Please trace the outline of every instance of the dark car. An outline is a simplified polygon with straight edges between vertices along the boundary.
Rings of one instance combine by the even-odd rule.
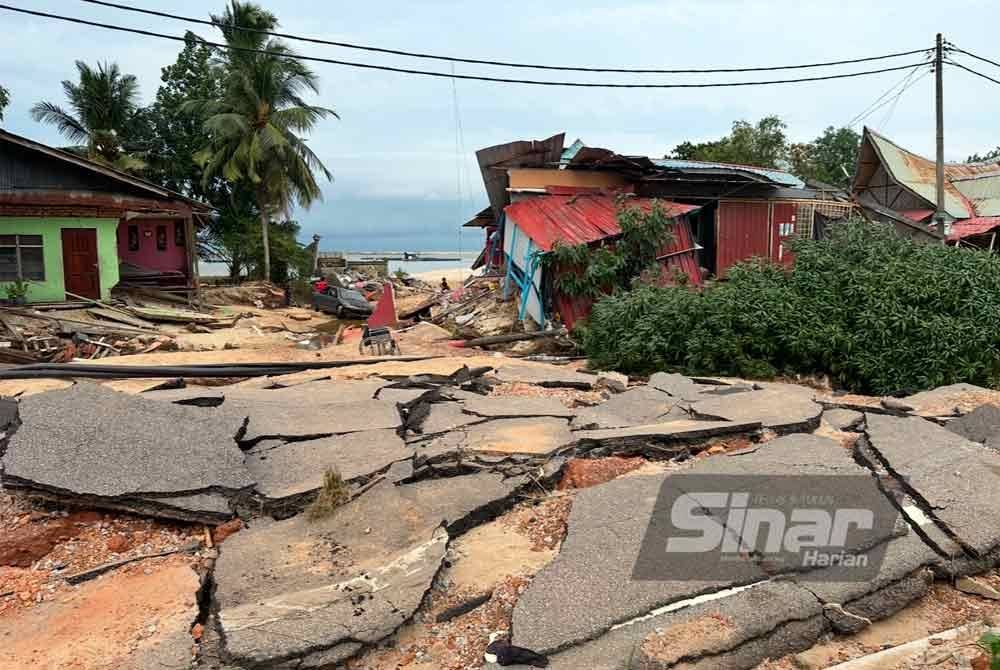
[[[360,292],[354,290],[335,287],[331,287],[324,293],[314,292],[312,296],[312,305],[315,310],[335,314],[339,317],[351,316],[368,317],[373,311],[373,307]]]

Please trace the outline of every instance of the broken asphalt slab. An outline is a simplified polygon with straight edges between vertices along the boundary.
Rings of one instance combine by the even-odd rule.
[[[225,657],[237,665],[273,667],[284,661],[300,661],[306,666],[339,662],[386,637],[414,614],[443,562],[448,541],[446,526],[457,529],[479,514],[493,514],[496,506],[505,504],[516,488],[516,482],[505,483],[497,475],[481,474],[396,487],[384,481],[324,519],[312,523],[302,515],[285,521],[260,522],[228,539],[215,567],[215,597]]]
[[[353,433],[314,440],[293,442],[264,441],[246,453],[246,465],[256,483],[255,489],[263,499],[265,512],[285,516],[298,511],[321,487],[325,471],[331,468],[338,472],[344,481],[350,483],[387,470],[394,463],[412,458],[413,452],[393,430],[377,430]]]
[[[987,403],[960,417],[950,420],[944,425],[948,430],[971,441],[980,443],[996,451],[1000,451],[1000,407]]]
[[[960,544],[970,559],[980,559],[992,564],[1000,546],[1000,454],[917,416],[902,418],[868,413],[866,417],[866,431],[871,451],[880,463],[889,473],[898,485],[916,501],[922,512],[931,518],[940,530]]]
[[[512,623],[515,644],[547,653],[563,649],[598,637],[616,625],[645,615],[658,608],[705,593],[764,580],[768,576],[751,561],[734,563],[727,578],[637,580],[632,577],[666,475],[625,477],[581,491],[575,499],[568,524],[568,532],[558,556],[536,576],[516,605]],[[669,558],[664,553],[662,576],[670,575]]]
[[[670,418],[690,418],[682,408],[687,403],[651,386],[638,386],[613,396],[601,404],[577,410],[571,426],[575,430],[611,429],[659,423]]]
[[[547,417],[522,418],[496,419],[462,426],[433,438],[417,443],[417,461],[428,460],[432,461],[460,459],[467,454],[471,456],[487,455],[545,457],[574,442],[575,438],[569,429],[567,419]]]
[[[21,427],[11,436],[3,460],[3,487],[22,490],[59,501],[129,511],[168,518],[215,523],[229,518],[228,503],[247,494],[254,483],[234,438],[243,420],[238,415],[219,409],[188,407],[113,391],[96,384],[81,383],[69,388],[27,397],[20,404]]]
[[[732,670],[752,668],[768,658],[776,658],[810,648],[828,628],[821,606],[811,594],[789,582],[765,582],[740,590],[725,591],[677,604],[677,609],[660,611],[621,624],[603,635],[550,657],[550,670],[623,670],[627,668],[703,670]],[[515,627],[514,643],[521,645],[523,641]]]
[[[574,444],[579,451],[587,452],[601,450],[611,453],[633,453],[648,452],[662,455],[665,450],[669,452],[678,452],[688,448],[688,444],[713,437],[737,434],[745,434],[757,431],[761,428],[760,422],[745,422],[715,421],[688,419],[677,419],[654,424],[612,429],[578,431],[574,433]]]
[[[471,394],[463,394],[462,408],[465,413],[487,418],[514,418],[553,417],[569,419],[575,415],[576,411],[568,408],[556,398],[544,397],[494,397],[482,396]]]
[[[813,400],[815,392],[810,389],[789,384],[767,383],[761,388],[733,394],[709,396],[692,404],[691,408],[694,414],[707,418],[715,418],[738,422],[758,421],[766,428],[774,430],[779,433],[806,432],[813,430],[818,426],[823,407]]]
[[[558,366],[545,365],[508,364],[498,368],[495,374],[496,378],[505,383],[522,383],[551,388],[571,388],[581,390],[589,390],[593,389],[598,379],[597,375],[587,374],[571,369]]]

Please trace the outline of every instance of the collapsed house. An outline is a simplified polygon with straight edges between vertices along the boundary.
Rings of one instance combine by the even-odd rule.
[[[860,206],[870,218],[893,224],[899,232],[920,239],[941,240],[935,229],[936,191],[936,167],[934,161],[910,152],[870,129],[864,128],[853,189]],[[964,245],[993,250],[996,246],[997,230],[1000,226],[1000,161],[989,161],[980,163],[944,164],[944,214],[947,243],[957,245]]]
[[[786,244],[793,237],[814,237],[821,232],[823,220],[842,218],[855,208],[849,195],[826,185],[809,185],[786,171],[761,167],[619,154],[609,149],[590,147],[578,140],[566,148],[563,133],[544,140],[511,142],[482,149],[476,153],[490,205],[464,225],[485,230],[485,247],[473,267],[504,275],[505,293],[519,293],[519,318],[529,317],[541,326],[556,313],[568,327],[589,313],[590,300],[569,297],[558,290],[551,272],[546,273],[539,258],[557,244],[612,244],[622,234],[616,219],[617,202],[646,209],[658,200],[673,220],[671,241],[666,241],[658,259],[670,278],[680,272],[695,286],[706,276],[724,277],[729,267],[756,256],[787,264],[794,259]]]
[[[209,206],[97,162],[0,130],[0,222],[4,226],[0,241],[0,290],[19,280],[26,283],[28,303],[70,301],[74,295],[92,299],[109,299],[111,289],[119,283],[168,287],[195,288],[197,281],[195,223],[212,212]]]

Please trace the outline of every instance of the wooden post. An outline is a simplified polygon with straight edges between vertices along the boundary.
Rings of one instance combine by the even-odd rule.
[[[946,234],[944,196],[944,124],[943,101],[943,34],[937,33],[936,40],[935,70],[936,80],[936,93],[935,97],[936,109],[936,209],[935,216],[938,231],[942,238],[942,243],[946,244]]]
[[[202,304],[200,281],[195,234],[196,234],[193,222],[193,213],[189,212],[184,220],[185,232],[185,243],[187,258],[187,264],[188,278],[195,291],[195,302],[200,308]]]

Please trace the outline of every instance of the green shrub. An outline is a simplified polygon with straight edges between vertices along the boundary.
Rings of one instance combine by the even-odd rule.
[[[791,270],[754,260],[729,269],[728,280],[696,292],[680,287],[643,287],[615,294],[598,302],[579,338],[595,367],[642,374],[658,370],[765,378],[783,374],[826,373],[837,386],[860,392],[884,394],[910,392],[959,381],[997,387],[1000,376],[1000,258],[980,251],[921,244],[902,238],[885,226],[856,222],[835,227],[826,241],[795,241],[796,262]]]

